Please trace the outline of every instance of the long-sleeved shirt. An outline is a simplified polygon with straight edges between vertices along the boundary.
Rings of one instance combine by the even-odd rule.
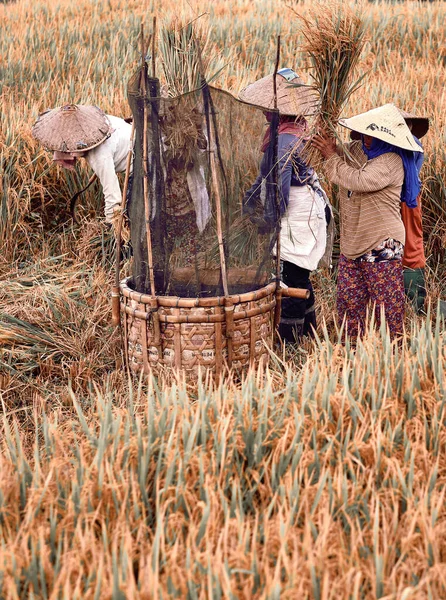
[[[127,157],[131,144],[131,125],[120,118],[112,115],[107,115],[114,130],[110,137],[98,146],[87,152],[85,157],[88,163],[96,174],[102,185],[105,202],[105,212],[106,222],[111,222],[114,210],[120,207],[122,196],[117,173],[122,172],[126,170]]]
[[[324,169],[329,180],[340,187],[340,240],[341,252],[346,258],[355,259],[370,251],[386,239],[391,238],[405,244],[405,231],[400,212],[401,193],[404,176],[404,170],[401,157],[394,153],[386,153],[368,161],[362,149],[361,141],[356,141],[347,145],[344,149],[340,148],[337,153],[325,161]]]
[[[288,205],[289,194],[291,186],[302,186],[307,185],[310,181],[313,173],[313,169],[305,164],[299,154],[302,148],[302,141],[295,135],[288,133],[281,133],[278,137],[279,182],[280,196],[280,211],[282,216],[285,212]],[[245,195],[245,201],[248,206],[250,204],[250,200],[260,196],[262,180],[266,178],[271,167],[266,151],[262,158],[260,166],[260,172],[254,183]]]

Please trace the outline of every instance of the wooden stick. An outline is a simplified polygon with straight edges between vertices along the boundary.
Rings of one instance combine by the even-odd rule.
[[[152,43],[152,77],[155,78],[156,76],[156,36],[157,20],[155,15],[153,18],[153,22]]]
[[[227,275],[222,228],[222,217],[221,200],[215,161],[215,151],[211,148],[212,142],[216,142],[217,137],[215,133],[215,125],[210,114],[210,121],[213,123],[210,126],[208,145],[209,143],[210,161],[210,165],[212,177],[212,184],[215,196],[216,204],[216,215],[217,235],[219,247],[220,262],[223,290],[225,298],[229,296]],[[199,43],[197,41],[197,51],[202,85],[207,86],[202,60],[201,48]],[[212,130],[213,135],[210,134]]]
[[[145,212],[145,222],[147,245],[147,259],[148,259],[146,275],[148,274],[150,285],[151,296],[155,298],[155,287],[154,278],[152,246],[150,224],[150,209],[148,189],[147,154],[147,118],[148,114],[147,110],[146,85],[146,65],[144,53],[145,46],[144,41],[144,35],[143,24],[141,24],[141,46],[142,54],[141,77],[141,83],[143,95],[144,109],[143,142],[143,188]],[[147,275],[146,280],[147,283]]]
[[[221,200],[215,162],[215,154],[214,150],[210,150],[210,163],[212,175],[212,182],[215,196],[216,212],[216,217],[217,235],[219,248],[220,262],[223,290],[225,296],[229,296],[227,279],[227,275],[222,228],[222,219]]]
[[[86,186],[82,189],[73,195],[70,201],[70,213],[74,223],[78,223],[75,212],[75,208],[78,197],[84,193],[98,178],[96,174],[93,174],[90,178]]]
[[[276,304],[274,316],[274,332],[277,333],[277,329],[279,325],[280,321],[282,298],[282,289],[280,285],[280,237],[281,229],[279,225],[276,243]],[[274,103],[274,109],[277,110],[277,75],[280,58],[280,35],[278,35],[277,42],[277,47],[275,67],[273,81]],[[279,191],[278,187],[279,183],[277,158],[278,160],[277,141],[276,143],[275,153],[274,151],[275,161],[274,169],[276,184],[276,205],[279,222],[280,220],[280,206]]]
[[[281,291],[281,295],[286,297],[304,299],[308,299],[310,295],[310,291],[307,289],[297,288],[293,288],[287,287],[289,288],[282,288]]]
[[[125,177],[123,188],[121,204],[121,213],[119,218],[116,236],[115,274],[115,281],[112,290],[112,322],[113,326],[120,326],[120,293],[119,289],[120,277],[120,266],[121,236],[123,219],[126,203],[128,186],[133,148],[134,139],[134,122],[132,122],[132,126],[130,140],[130,148],[127,157]]]
[[[159,315],[157,305],[158,301],[156,295],[153,260],[153,253],[150,223],[150,208],[148,188],[148,177],[147,164],[148,160],[147,151],[147,120],[148,120],[146,79],[147,67],[144,55],[143,55],[141,77],[142,75],[142,86],[144,105],[143,147],[143,171],[144,175],[143,184],[147,246],[148,269],[151,295],[155,306],[152,316],[153,320],[154,344],[158,351],[159,360],[162,361],[163,355]],[[156,16],[153,20],[152,45],[152,74],[155,79],[156,27]],[[143,30],[142,33],[142,48],[144,48]]]
[[[274,109],[277,110],[277,74],[279,65],[280,57],[280,35],[278,35],[277,42],[276,58],[274,74],[273,79],[273,84],[274,104]]]

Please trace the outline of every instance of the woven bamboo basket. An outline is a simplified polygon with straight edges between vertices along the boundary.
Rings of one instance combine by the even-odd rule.
[[[184,373],[186,380],[197,380],[199,370],[209,370],[218,378],[227,367],[240,372],[267,362],[273,335],[276,286],[274,282],[254,291],[225,297],[189,298],[162,296],[154,297],[136,292],[129,287],[129,279],[120,282],[121,310],[130,371],[158,374],[167,368]]]

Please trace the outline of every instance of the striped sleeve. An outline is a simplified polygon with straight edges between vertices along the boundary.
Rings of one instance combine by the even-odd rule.
[[[353,192],[367,193],[381,190],[391,185],[401,185],[404,175],[402,163],[402,159],[396,153],[387,153],[369,161],[361,168],[356,168],[347,164],[344,159],[336,155],[331,156],[325,163],[325,171],[329,180],[333,183],[343,187]]]

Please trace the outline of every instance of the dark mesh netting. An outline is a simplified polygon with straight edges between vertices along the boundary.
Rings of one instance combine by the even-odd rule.
[[[127,211],[130,223],[133,258],[132,286],[137,292],[186,297],[199,297],[242,293],[260,288],[275,277],[274,245],[278,233],[277,186],[277,135],[278,115],[273,112],[269,140],[265,138],[265,117],[261,109],[241,102],[226,92],[204,85],[202,89],[174,98],[160,97],[159,80],[147,78],[143,83],[140,70],[129,82],[128,95],[135,126],[135,150]],[[268,161],[268,175],[262,180],[259,176],[262,142],[265,149],[264,160]]]

